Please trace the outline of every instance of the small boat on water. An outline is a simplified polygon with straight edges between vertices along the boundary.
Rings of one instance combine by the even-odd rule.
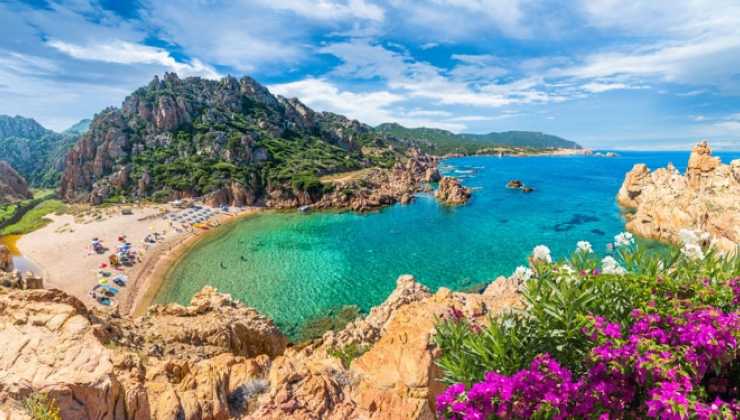
[[[311,206],[309,205],[300,206],[298,210],[302,213],[307,213],[311,210]]]

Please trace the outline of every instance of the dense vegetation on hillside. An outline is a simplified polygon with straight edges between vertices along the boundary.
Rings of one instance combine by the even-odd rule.
[[[78,138],[78,134],[71,132],[67,134],[60,134],[46,129],[33,119],[18,116],[14,117],[0,115],[0,157],[9,163],[33,186],[40,186],[49,187],[57,185],[63,168],[64,156]]]
[[[89,199],[94,202],[122,198],[152,198],[162,201],[182,194],[200,196],[214,193],[244,196],[244,201],[251,203],[271,193],[306,191],[320,187],[319,176],[373,166],[389,167],[405,150],[403,144],[379,135],[370,127],[336,114],[315,112],[297,100],[274,96],[265,88],[252,79],[227,77],[219,81],[191,78],[181,79],[171,73],[162,79],[156,78],[148,85],[137,90],[125,100],[120,109],[112,108],[99,113],[69,155],[61,187],[63,196],[70,200]]]
[[[407,128],[395,123],[386,123],[375,127],[378,132],[396,137],[401,140],[418,144],[421,149],[429,153],[443,154],[454,153],[473,154],[496,147],[511,147],[533,149],[572,148],[582,148],[577,143],[555,136],[537,132],[519,131],[510,131],[498,133],[480,134],[456,134],[442,129],[426,128]]]

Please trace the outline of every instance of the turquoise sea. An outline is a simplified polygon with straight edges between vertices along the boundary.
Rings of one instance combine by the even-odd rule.
[[[601,254],[614,235],[622,231],[624,224],[615,197],[626,173],[635,163],[643,162],[653,169],[672,162],[683,172],[689,152],[621,152],[617,158],[579,157],[468,157],[445,160],[440,167],[443,173],[460,177],[464,184],[475,189],[472,201],[466,206],[451,208],[440,205],[428,194],[420,194],[412,205],[396,205],[379,212],[362,215],[350,213],[265,213],[225,228],[222,233],[200,243],[173,269],[157,298],[157,302],[186,302],[205,285],[211,285],[270,315],[288,334],[293,334],[302,323],[343,305],[357,305],[364,311],[382,302],[394,288],[398,276],[407,272],[432,289],[443,287],[466,289],[511,273],[516,266],[524,264],[533,247],[539,244],[549,245],[555,257],[570,254],[578,240],[589,240]],[[504,188],[509,179],[519,179],[537,190],[529,194]],[[717,153],[725,162],[740,157],[740,153]]]

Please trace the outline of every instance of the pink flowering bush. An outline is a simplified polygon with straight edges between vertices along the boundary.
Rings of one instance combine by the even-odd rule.
[[[533,264],[535,274],[524,286],[525,310],[509,313],[481,327],[458,314],[439,321],[435,340],[442,351],[439,363],[450,386],[436,399],[439,416],[453,419],[588,418],[735,419],[740,411],[740,312],[740,269],[735,258],[725,258],[708,254],[709,258],[692,264],[680,258],[656,262],[645,256],[632,257],[631,270],[640,259],[651,267],[645,272],[627,272],[616,277],[585,270],[561,272],[556,264]],[[577,260],[585,266],[592,265],[582,251]]]

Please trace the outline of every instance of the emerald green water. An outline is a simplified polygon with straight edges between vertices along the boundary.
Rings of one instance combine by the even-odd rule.
[[[647,162],[652,169],[673,162],[679,167],[687,161],[688,153],[671,153],[624,153],[619,158],[549,157],[514,158],[472,157],[446,160],[441,168],[475,189],[473,200],[466,206],[451,208],[440,205],[429,195],[420,193],[415,203],[407,206],[397,205],[376,213],[362,215],[350,213],[265,213],[235,224],[214,237],[199,244],[173,269],[157,298],[157,302],[186,302],[205,285],[212,285],[269,315],[289,334],[294,334],[302,323],[339,306],[353,304],[365,310],[382,302],[394,288],[398,275],[409,273],[432,289],[443,286],[455,289],[465,289],[510,273],[518,265],[525,264],[533,246],[546,243],[557,257],[569,254],[578,240],[590,240],[599,253],[614,236],[623,230],[623,220],[614,199],[625,174],[635,162]],[[514,177],[537,189],[529,195],[506,189],[504,184]],[[732,154],[723,156],[723,161],[740,156]]]

